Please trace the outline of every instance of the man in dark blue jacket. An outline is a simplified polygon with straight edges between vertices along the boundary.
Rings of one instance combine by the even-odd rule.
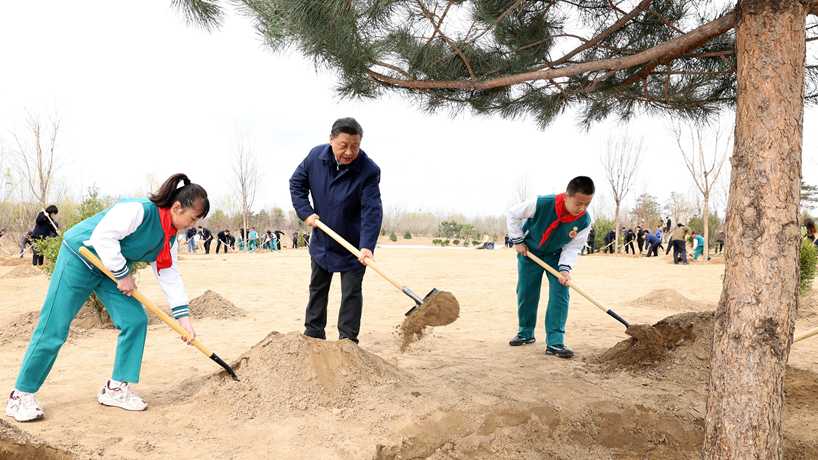
[[[347,338],[357,343],[362,311],[362,281],[365,270],[365,259],[372,258],[381,226],[383,213],[379,187],[380,169],[360,148],[363,131],[359,123],[351,118],[341,118],[332,125],[329,143],[313,148],[303,162],[298,166],[290,179],[290,191],[293,205],[299,217],[312,227],[318,218],[360,250],[362,257],[358,259],[320,230],[314,231],[309,243],[309,250],[312,260],[310,294],[305,317],[305,335],[325,340],[328,294],[333,273],[341,272],[342,296],[338,322],[339,339]]]

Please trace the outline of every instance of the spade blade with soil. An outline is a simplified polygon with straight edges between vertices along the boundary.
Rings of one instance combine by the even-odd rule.
[[[420,323],[421,319],[425,319],[430,322],[424,325],[431,326],[443,326],[453,322],[459,317],[459,304],[451,293],[433,289],[422,299],[409,288],[399,283],[390,277],[371,259],[366,259],[365,263],[367,267],[371,268],[391,284],[414,301],[414,305],[405,314],[404,326],[409,322],[416,328]],[[339,244],[360,259],[362,252],[322,222],[316,218],[315,225]],[[425,309],[430,309],[430,313],[424,313]],[[441,297],[441,293],[446,295]],[[418,318],[413,318],[418,314]]]
[[[183,337],[187,337],[188,333],[179,323],[143,295],[135,289],[131,292],[131,296],[140,302],[148,311],[152,313]],[[217,355],[209,351],[199,340],[194,338],[189,343],[224,369],[235,381],[240,381],[233,368],[224,361]],[[112,273],[108,270],[97,256],[85,247],[80,247],[79,253],[113,281],[117,282]]]

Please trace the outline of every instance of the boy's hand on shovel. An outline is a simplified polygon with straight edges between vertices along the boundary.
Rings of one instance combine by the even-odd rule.
[[[570,272],[566,271],[561,271],[560,274],[563,275],[559,278],[559,282],[564,286],[570,286],[571,282],[571,277]]]
[[[180,336],[181,340],[190,345],[196,337],[196,333],[192,325],[191,318],[188,316],[177,319],[181,326],[188,332],[188,336]]]

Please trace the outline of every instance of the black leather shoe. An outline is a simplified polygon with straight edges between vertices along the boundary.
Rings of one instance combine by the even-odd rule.
[[[529,338],[525,338],[518,335],[517,335],[509,341],[509,345],[512,346],[519,346],[524,345],[531,344],[535,343],[536,339],[533,337]]]
[[[574,357],[574,352],[566,347],[562,345],[555,345],[551,346],[547,346],[545,353],[547,355],[552,355],[561,358],[566,359],[570,359]]]

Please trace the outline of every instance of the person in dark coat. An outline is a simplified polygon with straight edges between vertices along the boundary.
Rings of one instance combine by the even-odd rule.
[[[197,231],[195,227],[190,227],[186,232],[186,240],[189,253],[195,253],[196,247],[195,238],[197,234]]]
[[[639,225],[636,230],[636,238],[637,246],[639,250],[639,254],[641,255],[645,246],[646,234],[645,230]]]
[[[276,245],[276,250],[280,251],[282,247],[281,245],[282,237],[286,234],[282,231],[280,230],[276,230],[273,232],[276,237],[275,241]]]
[[[341,272],[342,296],[338,322],[339,338],[358,342],[362,309],[362,283],[367,259],[372,258],[382,224],[383,212],[379,187],[380,169],[360,147],[363,131],[359,123],[351,118],[343,118],[335,121],[331,129],[329,144],[320,145],[312,149],[290,178],[290,190],[293,206],[299,218],[312,228],[319,219],[354,246],[360,249],[361,257],[357,258],[319,229],[314,229],[309,244],[312,274],[309,287],[310,295],[306,310],[304,335],[325,340],[328,296],[333,272]]]
[[[634,241],[636,238],[635,232],[630,228],[626,228],[628,229],[623,228],[624,234],[624,239],[625,251],[627,255],[630,249],[630,253],[636,254],[635,246],[634,245]]]
[[[615,251],[614,245],[613,243],[616,238],[615,230],[611,229],[606,235],[604,239],[605,246],[603,252],[608,253],[614,253]]]
[[[212,244],[213,237],[212,233],[208,228],[204,227],[200,227],[200,231],[205,251],[205,254],[209,254],[211,244]]]
[[[44,211],[40,211],[37,215],[34,228],[31,235],[33,256],[32,259],[32,265],[36,266],[44,264],[44,255],[36,249],[35,242],[46,238],[55,237],[59,234],[57,230],[59,226],[54,218],[58,213],[58,208],[54,205],[49,205]]]
[[[219,254],[221,248],[224,247],[224,252],[227,253],[230,245],[229,237],[231,232],[227,229],[224,230],[220,231],[217,235],[217,241],[216,254]]]

